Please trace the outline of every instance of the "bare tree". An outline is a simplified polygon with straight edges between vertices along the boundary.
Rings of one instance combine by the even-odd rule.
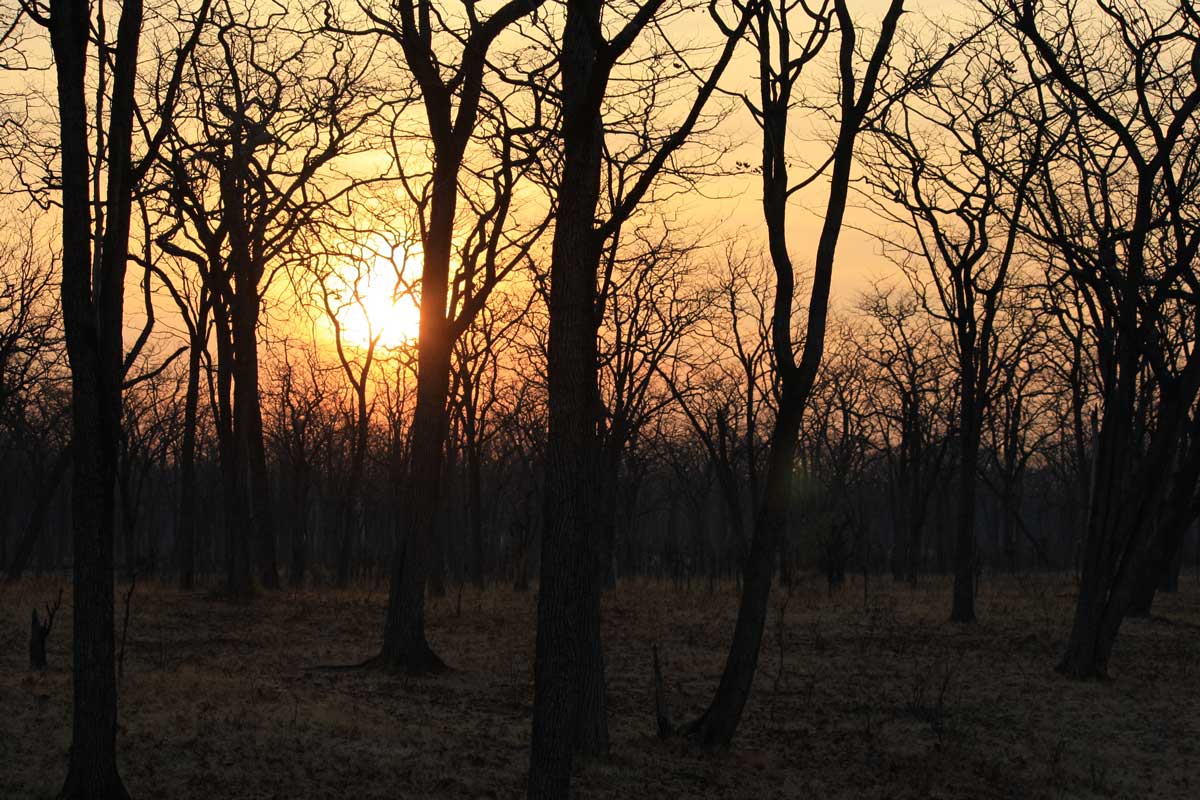
[[[776,380],[780,386],[777,415],[771,436],[762,490],[754,516],[754,530],[744,570],[744,586],[728,658],[715,696],[704,714],[689,725],[689,731],[706,749],[727,747],[732,740],[748,698],[756,670],[780,538],[787,524],[795,459],[802,416],[818,372],[824,348],[829,297],[834,259],[847,203],[856,141],[876,103],[876,95],[903,7],[903,0],[893,0],[886,10],[879,35],[858,75],[858,29],[846,2],[835,0],[817,7],[803,3],[760,4],[749,36],[759,55],[759,93],[756,100],[744,99],[763,131],[762,175],[764,216],[776,284],[771,333]],[[788,126],[794,91],[805,66],[816,57],[835,28],[839,34],[837,107],[834,113],[835,139],[828,161],[830,187],[814,265],[802,355],[797,363],[792,329],[795,275],[787,240],[787,213],[790,198],[801,184],[793,184],[788,177]]]
[[[707,470],[718,487],[725,511],[724,530],[733,541],[726,549],[736,554],[734,569],[738,579],[748,545],[747,529],[751,527],[752,507],[759,493],[764,445],[762,431],[767,427],[777,399],[770,379],[771,357],[769,334],[771,311],[767,270],[759,256],[730,244],[721,256],[716,289],[712,310],[699,324],[697,357],[673,360],[669,372],[660,370],[689,425],[707,455]]]
[[[53,261],[39,258],[32,223],[27,225],[18,217],[19,230],[4,230],[2,246],[7,254],[0,261],[0,452],[6,453],[5,466],[18,475],[31,475],[30,489],[34,499],[22,532],[10,550],[7,521],[0,524],[0,564],[6,570],[6,582],[16,582],[28,564],[38,537],[43,534],[47,514],[71,461],[63,429],[68,410],[65,405],[66,383],[69,379],[66,368],[59,299],[53,288]],[[9,512],[18,493],[12,493],[6,505]]]
[[[625,190],[610,195],[615,201],[598,223],[602,187],[605,105],[615,67],[652,23],[660,23],[673,7],[660,0],[652,0],[633,7],[609,36],[601,25],[603,4],[594,0],[569,1],[561,41],[562,170],[558,178],[550,279],[547,377],[549,420],[546,459],[546,509],[539,592],[532,747],[528,793],[530,798],[560,798],[568,793],[574,753],[606,753],[608,742],[603,651],[600,636],[600,568],[604,552],[599,491],[602,456],[598,430],[601,412],[597,383],[597,332],[601,318],[597,295],[603,249],[635,211],[671,157],[689,138],[748,24],[753,6],[735,6],[736,24],[721,19],[715,2],[708,7],[724,38],[715,64],[708,70],[686,116],[662,135],[645,142],[640,170]]]
[[[951,620],[964,623],[974,622],[977,562],[975,522],[980,441],[996,368],[998,329],[1015,267],[1019,231],[1030,183],[1043,157],[1045,131],[1040,125],[1027,130],[1022,117],[1011,110],[1033,86],[1009,79],[1015,67],[1002,53],[1003,41],[994,36],[970,35],[970,45],[960,44],[956,59],[944,59],[937,73],[920,82],[872,126],[878,145],[867,160],[867,179],[876,190],[884,217],[905,227],[911,240],[890,242],[891,256],[908,275],[926,312],[945,325],[952,339],[958,390],[958,482],[954,589]],[[917,59],[915,69],[922,73],[929,68]],[[924,49],[943,49],[935,43]],[[1012,173],[1014,186],[1005,182]]]
[[[160,247],[196,265],[210,302],[216,339],[217,413],[229,541],[227,589],[231,596],[249,597],[256,574],[264,587],[278,587],[275,541],[259,395],[258,327],[266,288],[294,251],[299,237],[330,207],[344,200],[373,178],[333,179],[331,162],[364,146],[364,132],[381,107],[366,79],[372,53],[353,50],[346,38],[316,30],[279,6],[262,12],[222,0],[209,34],[188,64],[187,94],[163,159],[163,230],[155,239]]]
[[[108,88],[106,117],[97,106],[89,112],[86,79],[93,30],[106,31],[105,25],[92,26],[92,8],[79,0],[50,0],[49,4],[23,3],[20,12],[48,31],[57,84],[59,201],[62,211],[62,312],[72,376],[72,517],[74,532],[74,599],[73,650],[74,720],[67,778],[61,793],[62,797],[117,798],[129,797],[116,767],[117,704],[114,667],[113,602],[113,543],[116,512],[114,486],[121,429],[121,394],[128,362],[122,340],[124,287],[134,191],[150,165],[171,117],[185,56],[193,47],[208,7],[206,1],[192,20],[182,11],[176,68],[171,75],[167,101],[159,110],[157,128],[145,128],[148,152],[139,161],[134,158],[136,79],[144,8],[139,0],[123,3],[114,39],[98,42],[100,85]],[[92,113],[107,123],[92,127]],[[103,211],[93,215],[94,203]]]
[[[1105,675],[1115,639],[1135,593],[1137,577],[1156,548],[1155,512],[1176,491],[1190,498],[1187,470],[1174,470],[1182,439],[1193,435],[1190,410],[1200,389],[1200,355],[1196,343],[1197,250],[1195,176],[1200,165],[1197,123],[1200,118],[1200,15],[1188,0],[1157,7],[1097,3],[1096,15],[1058,14],[1034,0],[1000,4],[1000,18],[1021,38],[1029,71],[1047,86],[1039,95],[1042,123],[1066,137],[1061,155],[1042,167],[1031,212],[1046,253],[1078,288],[1095,331],[1103,397],[1093,459],[1087,533],[1083,553],[1079,595],[1069,642],[1059,670],[1078,679]],[[1179,330],[1186,331],[1184,344],[1170,346]]]
[[[365,3],[359,6],[366,20],[359,26],[342,21],[332,5],[326,8],[327,25],[389,40],[398,45],[425,118],[420,135],[430,151],[423,156],[409,153],[412,120],[398,114],[392,137],[406,194],[417,210],[422,262],[417,394],[405,464],[397,466],[401,510],[380,656],[366,662],[418,674],[446,668],[428,643],[424,626],[425,590],[435,543],[433,529],[442,488],[443,458],[450,422],[448,404],[452,346],[487,302],[492,289],[522,261],[543,227],[536,224],[522,232],[512,215],[513,189],[533,159],[526,138],[540,136],[538,130],[513,120],[514,103],[503,101],[489,81],[500,58],[493,50],[498,37],[537,10],[544,0],[508,0],[483,19],[473,2],[464,2],[461,9],[442,9],[427,0],[404,0],[383,11]],[[456,217],[469,172],[490,175],[483,183],[492,188],[460,253],[458,268],[452,270],[460,221]],[[485,164],[467,165],[468,152],[485,132],[501,145]],[[428,163],[428,172],[408,166],[411,155],[413,163]]]

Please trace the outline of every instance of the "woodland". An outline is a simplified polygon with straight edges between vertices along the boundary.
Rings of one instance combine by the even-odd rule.
[[[1190,0],[316,0],[0,0],[0,756],[0,797],[436,797],[441,798],[1194,797],[1200,790],[1200,13]]]

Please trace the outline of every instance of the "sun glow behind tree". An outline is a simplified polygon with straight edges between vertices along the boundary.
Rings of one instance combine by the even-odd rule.
[[[373,348],[391,351],[414,345],[419,333],[419,293],[413,280],[420,270],[420,255],[416,247],[372,241],[357,248],[353,256],[337,255],[322,259],[322,266],[314,270],[311,305],[320,315],[319,326],[334,345],[363,352]]]
[[[359,282],[357,297],[350,295],[352,301],[338,317],[344,344],[365,350],[377,336],[378,346],[387,349],[396,349],[416,342],[419,330],[419,296],[409,290],[402,289],[398,292],[389,262],[381,266],[377,264],[364,281]]]

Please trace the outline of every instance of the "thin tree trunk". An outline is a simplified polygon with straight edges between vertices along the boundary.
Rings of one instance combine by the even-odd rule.
[[[190,346],[183,429],[180,457],[180,497],[177,542],[180,585],[185,590],[191,590],[195,587],[196,559],[196,499],[195,448],[200,382],[201,351],[204,345],[201,341],[193,340]]]
[[[69,445],[62,449],[56,457],[48,477],[42,482],[41,489],[24,532],[18,541],[7,569],[6,582],[12,583],[18,580],[27,566],[35,545],[45,528],[47,519],[55,496],[71,462],[71,449]]]
[[[960,452],[958,497],[954,562],[955,568],[951,621],[961,623],[972,623],[976,620],[975,609],[976,540],[975,525],[976,481],[979,439],[978,410],[976,406],[975,385],[976,379],[973,365],[965,365],[961,377]],[[963,351],[974,351],[973,343],[963,343]]]
[[[804,406],[789,394],[786,385],[772,438],[761,509],[757,515],[749,553],[744,565],[744,584],[732,641],[720,683],[711,705],[691,727],[691,732],[707,750],[727,747],[732,740],[748,699],[756,670],[768,610],[774,563],[779,541],[787,523],[799,430]]]
[[[786,530],[799,428],[823,355],[833,266],[848,198],[855,143],[866,112],[873,100],[878,72],[891,43],[903,6],[902,0],[893,0],[885,16],[879,37],[860,85],[852,72],[856,36],[848,8],[839,0],[834,7],[841,33],[841,69],[840,123],[832,160],[829,195],[815,258],[803,349],[799,365],[795,361],[792,333],[795,278],[787,241],[787,210],[789,191],[786,149],[790,87],[778,89],[771,80],[769,30],[774,18],[766,7],[758,9],[758,34],[767,50],[761,51],[763,128],[762,158],[763,208],[776,284],[771,327],[772,345],[781,392],[770,448],[763,496],[756,510],[754,533],[744,571],[744,585],[733,639],[718,689],[708,709],[690,728],[690,733],[708,749],[729,747],[752,687],[766,619],[774,561],[780,539]],[[793,65],[786,64],[784,69],[794,81]]]
[[[483,534],[483,517],[481,465],[481,456],[478,444],[471,441],[467,448],[467,495],[468,513],[470,518],[471,560],[470,566],[472,583],[479,589],[484,588],[486,568]]]

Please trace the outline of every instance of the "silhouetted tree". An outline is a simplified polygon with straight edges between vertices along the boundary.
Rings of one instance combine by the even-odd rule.
[[[638,207],[671,157],[690,136],[749,22],[751,7],[734,6],[739,19],[733,26],[720,19],[715,3],[709,9],[725,37],[716,63],[708,72],[684,119],[661,136],[644,143],[640,169],[624,191],[612,193],[607,213],[599,218],[604,140],[605,101],[615,67],[664,9],[664,0],[650,0],[634,8],[610,36],[601,32],[602,3],[595,0],[568,1],[560,51],[562,171],[558,178],[549,293],[548,384],[548,432],[546,458],[546,506],[539,591],[532,748],[528,793],[530,798],[564,798],[568,793],[574,752],[601,754],[607,751],[608,739],[603,652],[600,637],[600,573],[604,550],[602,529],[600,406],[597,379],[597,331],[601,320],[597,294],[604,247]]]
[[[1066,139],[1061,154],[1040,169],[1031,208],[1045,252],[1079,289],[1097,334],[1096,359],[1101,375],[1102,401],[1093,457],[1087,533],[1083,546],[1079,594],[1070,638],[1059,671],[1079,679],[1105,675],[1117,633],[1135,594],[1138,576],[1157,546],[1156,514],[1185,473],[1177,470],[1181,442],[1194,434],[1191,410],[1200,389],[1200,356],[1196,343],[1196,255],[1200,242],[1195,226],[1196,131],[1200,112],[1200,45],[1196,45],[1200,14],[1187,0],[1151,9],[1097,4],[1098,16],[1086,20],[1071,6],[1054,6],[1062,15],[1033,0],[1013,0],[999,5],[999,18],[1021,38],[1030,72],[1047,87],[1039,96],[1042,125]],[[1186,344],[1171,348],[1179,323],[1186,332]]]
[[[763,3],[756,8],[750,39],[759,56],[759,94],[755,100],[745,99],[763,133],[762,165],[763,205],[770,255],[777,282],[770,335],[779,397],[760,498],[756,499],[753,534],[744,568],[744,585],[731,645],[719,686],[707,710],[689,726],[689,733],[709,750],[730,745],[748,699],[758,661],[777,551],[787,524],[801,420],[820,366],[824,348],[832,270],[847,202],[856,142],[870,113],[876,110],[876,94],[903,8],[903,0],[893,0],[886,11],[879,36],[858,76],[858,30],[845,0],[833,0],[820,6]],[[788,126],[794,91],[805,66],[816,57],[835,28],[839,35],[836,133],[828,161],[830,187],[815,259],[801,358],[797,364],[792,331],[795,275],[787,240],[787,212],[789,200],[798,187],[788,178]]]

